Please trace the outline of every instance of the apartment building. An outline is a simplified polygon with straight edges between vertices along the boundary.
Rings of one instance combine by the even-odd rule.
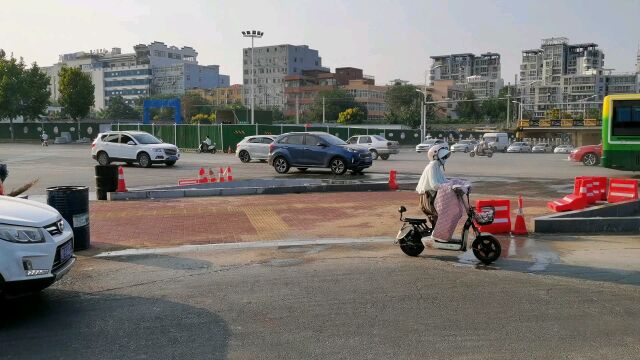
[[[188,90],[187,93],[199,95],[212,105],[223,107],[229,105],[237,105],[235,104],[243,105],[244,98],[243,85],[239,84],[235,84],[228,87],[222,87],[211,89],[196,89]]]
[[[58,63],[42,69],[51,77],[50,88],[52,102],[59,99],[59,71],[63,66],[78,67],[90,75],[95,88],[95,109],[101,109],[108,105],[109,99],[114,96],[121,96],[131,105],[139,96],[148,96],[157,93],[183,95],[187,89],[202,88],[209,89],[229,86],[229,76],[220,74],[218,65],[201,66],[197,63],[197,52],[191,47],[178,48],[174,46],[168,46],[161,42],[154,42],[147,45],[141,44],[134,46],[134,53],[122,53],[121,48],[113,48],[109,51],[102,49],[78,52],[60,55]]]
[[[314,70],[329,72],[329,69],[322,66],[322,60],[317,50],[312,49],[305,45],[296,46],[287,44],[254,47],[253,53],[254,57],[254,99],[256,107],[268,108],[273,107],[283,108],[285,104],[285,77],[298,75],[302,76],[303,71]],[[250,105],[251,83],[251,48],[243,48],[243,79],[245,104]]]
[[[501,67],[500,54],[489,52],[479,55],[470,53],[455,54],[430,57],[432,61],[430,73],[431,86],[436,82],[451,80],[456,87],[472,91],[477,98],[497,97],[500,90],[505,84],[501,77]]]

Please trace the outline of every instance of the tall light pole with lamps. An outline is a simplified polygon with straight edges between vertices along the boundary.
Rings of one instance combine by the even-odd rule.
[[[417,89],[415,90],[421,94],[422,94],[421,109],[421,142],[425,139],[426,131],[426,88],[424,92],[421,90]]]
[[[598,96],[598,94],[596,94],[579,100],[579,102],[583,102],[583,121],[586,117],[586,101],[590,99],[594,98]]]
[[[260,38],[265,34],[261,31],[251,30],[249,31],[242,31],[243,37],[251,37],[251,65],[250,88],[250,93],[251,101],[250,99],[251,115],[251,122],[252,126],[255,122],[254,117],[254,75],[255,77],[254,70],[254,38]]]

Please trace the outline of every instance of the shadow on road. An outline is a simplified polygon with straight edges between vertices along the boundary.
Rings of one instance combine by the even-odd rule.
[[[0,301],[0,358],[17,359],[45,358],[86,359],[113,359],[136,358],[163,359],[191,358],[226,359],[231,334],[226,322],[220,317],[205,310],[165,300],[120,295],[90,294],[50,289],[35,295],[16,299]]]
[[[143,255],[110,256],[107,260],[134,264],[164,268],[174,270],[203,270],[211,268],[212,264],[208,261],[158,254],[150,255],[147,254]]]

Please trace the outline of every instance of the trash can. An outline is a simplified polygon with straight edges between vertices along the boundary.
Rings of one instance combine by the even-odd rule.
[[[72,228],[74,236],[74,250],[84,250],[90,248],[89,199],[89,188],[85,186],[60,186],[56,187],[51,187],[46,189],[47,197],[47,204],[58,210],[65,220],[69,223]]]
[[[107,200],[107,192],[114,192],[117,190],[118,180],[118,166],[114,165],[96,165],[95,168],[96,190],[97,200]]]

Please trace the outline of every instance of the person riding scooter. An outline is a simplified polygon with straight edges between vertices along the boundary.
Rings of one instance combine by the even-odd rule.
[[[215,147],[216,146],[212,147],[212,142],[208,135],[207,135],[205,139],[201,142],[200,147],[200,151],[203,152],[208,152],[212,151]]]
[[[427,156],[430,162],[425,168],[419,181],[416,191],[420,196],[420,206],[422,210],[427,216],[434,228],[431,238],[432,241],[444,242],[448,242],[451,238],[458,222],[461,218],[463,214],[463,207],[460,201],[459,194],[465,193],[471,186],[468,182],[458,179],[447,179],[444,174],[445,168],[445,164],[451,153],[446,145],[441,144],[430,147]]]

